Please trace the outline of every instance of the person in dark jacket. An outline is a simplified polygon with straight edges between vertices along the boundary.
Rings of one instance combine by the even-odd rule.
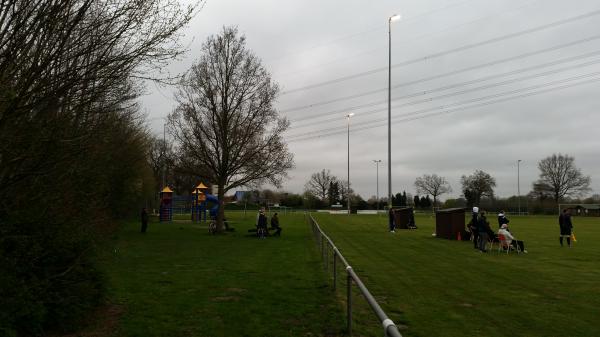
[[[395,233],[395,225],[396,227],[395,220],[395,216],[393,208],[390,208],[388,213],[389,221],[389,229],[391,233]]]
[[[509,220],[506,216],[504,211],[502,209],[498,215],[498,222],[499,228],[503,228],[502,227],[503,224],[507,224],[508,227]]]
[[[479,241],[478,243],[479,238],[478,225],[478,214],[479,210],[478,207],[473,207],[472,212],[472,218],[468,226],[472,236],[474,247],[474,249],[478,249]]]
[[[564,209],[562,214],[559,217],[560,235],[559,239],[561,247],[563,246],[563,237],[565,237],[569,248],[570,246],[571,248],[571,240],[572,229],[573,227],[571,219],[570,210],[568,209]]]
[[[486,247],[488,240],[489,231],[491,231],[490,227],[485,215],[485,211],[480,211],[479,214],[477,221],[477,230],[479,234],[479,250],[482,252],[487,252]]]
[[[148,220],[149,218],[148,213],[146,208],[143,208],[141,212],[141,233],[146,233],[147,228],[148,224]]]
[[[264,209],[260,209],[257,221],[257,236],[264,239],[266,237],[267,233],[267,217],[266,217]]]
[[[278,214],[276,213],[275,212],[271,219],[271,229],[275,229],[277,231],[272,235],[276,236],[280,236],[281,234],[282,229],[279,224]]]

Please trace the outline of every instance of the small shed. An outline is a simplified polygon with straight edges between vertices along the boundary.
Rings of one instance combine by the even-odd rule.
[[[406,207],[404,208],[394,209],[394,217],[396,225],[396,228],[401,229],[411,229],[416,228],[414,220],[413,209],[412,207]]]
[[[450,208],[436,211],[436,236],[439,238],[443,238],[451,240],[457,240],[459,237],[459,233],[461,238],[466,237],[465,226],[465,208]]]

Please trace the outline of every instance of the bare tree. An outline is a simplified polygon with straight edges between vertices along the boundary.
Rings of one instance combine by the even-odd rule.
[[[482,196],[493,197],[494,194],[493,189],[496,185],[496,181],[492,176],[485,172],[481,170],[476,170],[472,175],[468,176],[463,175],[461,178],[462,190],[464,195],[468,202],[469,206],[472,206],[474,204],[479,204]]]
[[[287,175],[287,171],[293,167],[293,158],[282,138],[282,133],[288,128],[289,122],[284,118],[280,117],[273,104],[279,90],[277,85],[272,83],[270,75],[255,55],[246,48],[246,38],[238,34],[237,28],[225,27],[220,35],[209,37],[202,47],[202,53],[198,61],[180,83],[177,96],[178,107],[169,117],[170,132],[178,144],[179,153],[206,171],[197,174],[205,174],[218,188],[218,197],[221,203],[226,192],[237,187],[268,182],[278,187]],[[224,207],[220,207],[217,219],[217,231],[223,231]]]
[[[416,179],[414,184],[417,190],[417,194],[429,194],[433,196],[433,206],[437,205],[437,197],[442,194],[448,193],[452,191],[451,187],[448,183],[444,177],[437,176],[436,174],[428,175],[426,174]]]
[[[336,182],[337,178],[331,174],[330,169],[323,169],[322,171],[312,174],[310,179],[305,185],[305,191],[310,193],[318,198],[322,201],[327,201],[328,197],[328,193],[330,188],[330,184]]]
[[[543,159],[537,164],[540,171],[540,177],[537,183],[548,186],[554,200],[558,204],[559,201],[566,196],[580,196],[586,194],[591,190],[589,187],[592,179],[588,176],[584,176],[579,169],[575,166],[574,157],[567,155],[563,155],[559,153]]]

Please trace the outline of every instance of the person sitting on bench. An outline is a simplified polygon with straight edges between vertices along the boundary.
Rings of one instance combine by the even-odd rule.
[[[274,229],[277,231],[272,235],[276,236],[280,236],[281,234],[282,229],[279,224],[278,214],[276,213],[275,212],[271,219],[271,228],[269,229]]]

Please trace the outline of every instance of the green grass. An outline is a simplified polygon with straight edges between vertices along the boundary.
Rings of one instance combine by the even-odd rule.
[[[249,213],[245,219],[242,213],[230,213],[226,214],[237,232],[214,236],[208,235],[206,226],[180,221],[172,223],[150,223],[147,235],[140,234],[138,223],[127,223],[119,232],[114,244],[103,258],[102,267],[107,271],[109,282],[109,299],[112,304],[120,307],[123,313],[119,319],[114,336],[305,336],[340,335],[344,325],[340,306],[329,288],[316,248],[311,242],[310,231],[302,214],[280,216],[284,234],[279,238],[270,237],[263,240],[246,236],[248,228],[254,228],[255,213]]]
[[[385,215],[341,215],[313,214],[323,229],[332,239],[392,320],[401,326],[402,335],[410,336],[600,336],[600,218],[573,218],[578,241],[572,249],[559,247],[558,238],[559,230],[556,217],[511,217],[511,230],[517,238],[524,240],[529,254],[511,255],[493,253],[483,254],[473,249],[472,243],[433,238],[434,218],[424,215],[417,216],[418,230],[399,230],[395,235],[386,231],[387,223]],[[381,336],[382,331],[374,315],[355,290],[354,332],[362,336]],[[344,282],[339,283],[338,297],[343,300]],[[495,216],[490,221],[495,225]]]

